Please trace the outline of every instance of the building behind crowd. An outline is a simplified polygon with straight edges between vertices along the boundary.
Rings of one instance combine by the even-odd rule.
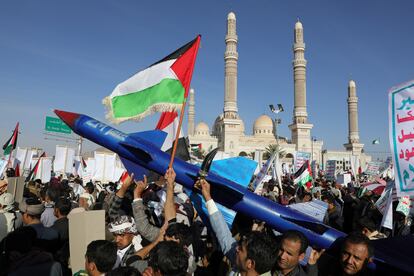
[[[294,88],[294,101],[293,120],[289,127],[291,131],[291,138],[282,137],[277,132],[277,120],[272,120],[268,115],[261,115],[254,122],[252,135],[246,134],[245,124],[238,114],[237,99],[237,78],[238,54],[237,50],[238,38],[236,30],[236,15],[231,11],[227,18],[227,32],[225,38],[226,47],[224,56],[225,66],[224,95],[224,104],[223,113],[217,117],[211,130],[206,122],[200,122],[195,126],[195,94],[194,89],[190,89],[190,95],[188,113],[188,136],[191,144],[200,144],[202,149],[207,152],[216,147],[232,156],[246,156],[258,150],[263,151],[270,145],[279,144],[285,155],[283,162],[292,162],[297,151],[311,153],[311,160],[315,160],[316,164],[325,165],[327,160],[337,160],[344,163],[344,168],[349,167],[352,154],[359,160],[362,168],[367,162],[371,161],[371,157],[365,154],[363,150],[364,145],[360,143],[358,125],[358,100],[355,81],[350,80],[348,87],[348,115],[349,131],[348,142],[344,144],[345,150],[334,151],[323,149],[323,141],[312,138],[311,132],[313,125],[308,119],[306,100],[306,65],[303,27],[300,21],[296,22],[294,30],[293,58]]]

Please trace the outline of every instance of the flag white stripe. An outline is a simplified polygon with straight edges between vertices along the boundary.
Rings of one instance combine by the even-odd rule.
[[[167,137],[165,139],[163,144],[161,148],[162,151],[166,151],[169,149],[173,147],[173,145],[175,137],[178,127],[179,123],[178,116],[176,116],[174,120],[161,131],[163,131],[167,133]],[[179,138],[183,137],[183,134],[181,129],[180,133]]]
[[[155,65],[137,73],[125,81],[117,85],[113,91],[110,96],[112,98],[117,96],[121,96],[129,94],[138,92],[151,87],[159,83],[164,79],[177,79],[177,78],[173,70],[170,68],[177,59],[172,59]]]

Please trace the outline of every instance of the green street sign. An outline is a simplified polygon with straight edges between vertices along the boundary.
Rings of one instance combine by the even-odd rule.
[[[62,133],[69,134],[71,134],[72,131],[71,130],[62,120],[58,118],[52,117],[47,116],[46,118],[45,131]]]

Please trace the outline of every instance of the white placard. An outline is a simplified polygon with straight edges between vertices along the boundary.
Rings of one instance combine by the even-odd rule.
[[[76,149],[65,146],[61,146],[57,145],[56,147],[56,151],[55,158],[53,166],[55,172],[63,174],[69,174],[73,172],[73,166],[75,154],[75,150]]]

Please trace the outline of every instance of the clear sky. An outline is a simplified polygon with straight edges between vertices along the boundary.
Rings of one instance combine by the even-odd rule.
[[[231,11],[236,13],[239,42],[238,85],[238,105],[240,116],[244,120],[247,134],[251,134],[254,120],[262,114],[270,115],[268,104],[282,103],[285,108],[279,134],[291,138],[288,126],[292,121],[293,105],[293,92],[292,49],[294,25],[298,17],[303,24],[306,47],[307,71],[307,98],[309,121],[314,124],[312,135],[324,141],[324,149],[342,149],[348,135],[347,110],[347,86],[350,78],[355,79],[359,101],[359,122],[360,138],[367,152],[389,152],[388,133],[388,91],[391,87],[414,78],[413,54],[414,0],[336,1],[310,1],[306,0],[288,1],[263,0],[257,1],[117,1],[101,0],[43,1],[0,1],[0,144],[4,144],[18,120],[22,126],[18,146],[34,146],[43,148],[53,155],[55,145],[65,143],[44,139],[45,116],[51,116],[54,108],[83,113],[104,121],[105,109],[101,101],[120,82],[168,54],[201,33],[202,40],[191,86],[196,90],[196,122],[205,121],[211,127],[216,117],[222,112],[224,95],[224,40],[227,14]],[[154,128],[159,115],[155,114],[139,123],[125,123],[116,127],[123,131],[132,132]],[[84,150],[93,150],[95,145],[87,142]],[[371,145],[372,139],[380,138],[380,145]]]

